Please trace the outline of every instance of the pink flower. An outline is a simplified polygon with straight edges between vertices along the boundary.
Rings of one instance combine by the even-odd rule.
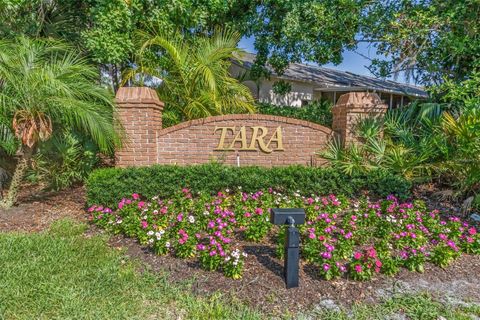
[[[95,211],[96,206],[95,205],[91,206],[88,210],[88,212],[92,212]]]
[[[251,214],[248,212],[247,212],[243,215],[248,218],[249,217],[251,217]]]
[[[256,208],[255,211],[255,213],[259,215],[263,214],[263,209],[261,208]]]
[[[198,244],[197,246],[197,250],[202,251],[205,249],[205,245],[201,244]]]
[[[354,255],[354,259],[358,260],[362,258],[362,254],[359,252],[355,252]]]
[[[122,210],[120,209],[122,209],[124,205],[124,201],[122,201],[118,203],[118,209]]]
[[[313,233],[309,233],[309,238],[311,239],[315,239],[316,237],[317,236]]]
[[[323,258],[326,259],[331,259],[332,255],[330,252],[323,252],[322,255]]]
[[[349,233],[345,234],[345,236],[343,236],[347,239],[350,239],[352,237],[352,233],[351,232],[347,232]]]
[[[139,195],[137,193],[133,193],[135,194],[132,194],[132,198],[135,200],[138,200],[139,199]]]
[[[329,270],[330,269],[330,265],[329,264],[325,264],[324,263],[323,268],[325,272]]]
[[[181,213],[177,215],[177,221],[181,222],[183,219],[183,214]]]
[[[376,260],[375,263],[375,264],[378,268],[382,267],[382,262],[380,260]]]
[[[211,256],[215,256],[217,254],[216,250],[214,250],[210,252],[209,255]]]
[[[141,225],[143,229],[145,229],[149,226],[148,225],[147,221],[143,220],[142,222],[141,220]]]
[[[357,264],[354,268],[357,273],[361,273],[362,271],[362,266]]]
[[[468,229],[468,233],[471,235],[475,235],[477,233],[477,229],[476,231],[475,227],[472,227]]]
[[[143,201],[140,201],[138,204],[138,208],[141,209],[142,209],[145,204]]]

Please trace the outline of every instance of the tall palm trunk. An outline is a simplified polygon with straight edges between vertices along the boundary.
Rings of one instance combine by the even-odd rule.
[[[7,209],[11,207],[16,203],[19,189],[22,181],[29,166],[33,153],[33,148],[24,147],[19,157],[19,160],[16,166],[11,182],[8,193],[4,200],[0,202],[0,207]]]

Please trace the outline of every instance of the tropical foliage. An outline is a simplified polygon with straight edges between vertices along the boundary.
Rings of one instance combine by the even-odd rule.
[[[33,156],[45,142],[68,131],[77,130],[89,136],[102,152],[111,153],[120,142],[120,138],[115,129],[114,105],[111,93],[95,84],[96,70],[67,46],[57,41],[33,40],[22,37],[15,40],[0,40],[0,113],[5,134],[2,138],[3,145],[17,145],[18,160],[8,195],[1,206],[9,207],[15,203],[18,189]],[[12,152],[14,147],[8,147],[5,151]]]
[[[138,68],[130,69],[125,78],[144,84],[146,75],[162,82],[159,86],[160,99],[167,105],[164,115],[166,121],[174,122],[174,119],[187,120],[220,114],[254,112],[253,98],[249,89],[229,74],[229,69],[232,59],[237,59],[241,52],[236,46],[241,37],[238,33],[227,31],[217,31],[210,37],[199,37],[193,42],[183,38],[179,33],[172,36],[164,34],[151,35],[143,33],[139,34],[139,38],[146,39],[141,48],[137,61]]]
[[[423,103],[414,103],[404,108],[389,110],[383,124],[374,119],[367,119],[360,123],[357,130],[359,134],[363,139],[363,144],[353,144],[344,148],[336,141],[331,142],[327,151],[323,152],[322,156],[332,161],[333,165],[342,168],[345,172],[364,171],[380,168],[400,174],[409,179],[419,181],[434,180],[446,185],[451,185],[461,193],[475,193],[479,191],[480,185],[480,116],[478,107],[457,107],[447,104]],[[384,129],[384,135],[380,135],[382,124]]]

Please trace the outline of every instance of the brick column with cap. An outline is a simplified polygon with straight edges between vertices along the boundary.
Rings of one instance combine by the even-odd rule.
[[[355,132],[355,128],[359,121],[362,119],[370,117],[383,117],[388,109],[388,105],[384,104],[378,95],[374,93],[362,92],[350,92],[341,96],[334,107],[332,108],[333,118],[333,122],[332,127],[335,132],[339,134],[343,146],[347,146],[352,143],[361,142]]]
[[[155,90],[145,87],[122,87],[117,91],[116,98],[117,108],[120,121],[124,128],[126,135],[126,139],[124,147],[116,152],[116,166],[120,167],[133,166],[145,166],[157,163],[158,154],[157,149],[157,134],[162,128],[162,112],[164,104],[159,99]]]

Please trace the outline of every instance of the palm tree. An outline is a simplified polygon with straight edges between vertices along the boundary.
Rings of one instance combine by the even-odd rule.
[[[137,33],[142,42],[135,68],[127,71],[124,78],[129,81],[136,80],[143,84],[146,78],[150,79],[155,78],[161,81],[159,88],[159,96],[168,105],[164,116],[168,119],[171,115],[168,110],[180,112],[182,120],[186,120],[214,115],[233,113],[250,113],[255,111],[253,100],[250,90],[236,79],[230,76],[229,69],[232,60],[237,58],[242,52],[236,46],[241,37],[239,33],[227,31],[216,31],[210,37],[202,36],[195,38],[195,41],[187,40],[179,34],[172,36],[161,34],[152,35],[142,32]]]
[[[11,182],[8,195],[0,204],[4,208],[11,207],[16,201],[19,187],[32,157],[42,142],[46,141],[56,132],[77,130],[89,136],[98,146],[102,152],[113,152],[115,146],[120,144],[121,139],[116,126],[113,97],[111,93],[95,84],[95,80],[98,76],[95,68],[64,44],[56,41],[36,40],[21,37],[14,40],[0,40],[0,118],[8,119],[11,132],[17,140],[17,148],[16,152],[18,159]]]

